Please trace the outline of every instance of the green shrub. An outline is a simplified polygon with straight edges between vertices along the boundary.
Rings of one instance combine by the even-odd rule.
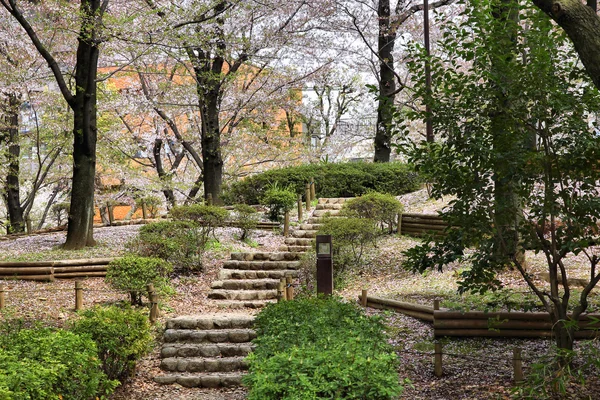
[[[172,265],[161,259],[153,257],[141,257],[130,255],[111,261],[107,268],[106,281],[112,286],[117,289],[129,291],[132,305],[142,305],[142,294],[146,293],[148,284],[152,283],[158,291],[165,291],[169,289],[169,283],[168,274],[172,272]]]
[[[367,399],[372,400],[391,399],[401,394],[403,388],[400,384],[397,372],[397,356],[387,341],[382,323],[377,319],[365,315],[357,306],[343,302],[335,298],[311,298],[279,303],[267,306],[257,317],[255,324],[258,336],[254,341],[256,348],[248,358],[249,372],[243,382],[249,387],[248,400],[291,399]]]
[[[190,221],[163,221],[155,223],[148,224],[141,227],[137,238],[133,239],[127,246],[129,250],[141,256],[148,257],[157,257],[169,262],[179,271],[186,272],[200,270],[202,269],[202,257],[206,243],[204,236],[200,233],[198,225],[194,222]]]
[[[186,221],[192,221],[197,224],[200,234],[200,242],[204,244],[208,242],[210,234],[216,239],[216,237],[214,233],[216,228],[224,226],[229,216],[229,212],[222,207],[209,205],[193,204],[193,205],[173,207],[170,212],[171,217],[175,220]]]
[[[64,223],[66,223],[68,216],[70,208],[70,203],[68,202],[62,202],[54,204],[51,208],[52,214],[56,220],[57,226],[61,226]]]
[[[325,219],[318,230],[318,235],[332,235],[333,250],[334,279],[339,286],[346,278],[348,273],[363,265],[365,251],[370,248],[374,247],[376,238],[382,233],[373,220],[364,218],[352,218],[331,217]]]
[[[0,338],[0,399],[13,400],[51,400],[60,399],[87,400],[111,394],[119,383],[109,380],[102,371],[95,343],[89,338],[64,330],[51,330],[47,328],[37,328],[35,329],[24,329]]]
[[[402,212],[403,208],[402,204],[392,195],[375,192],[370,192],[357,198],[346,201],[343,205],[342,210],[342,214],[355,217],[372,219],[383,226],[387,226],[388,232],[392,233],[397,224],[398,215]]]
[[[144,203],[145,204],[148,215],[146,215],[150,218],[156,218],[158,215],[159,208],[162,203],[162,201],[159,197],[155,196],[144,196],[146,197],[136,199],[136,207],[142,209]]]
[[[240,240],[244,240],[248,239],[256,228],[258,224],[258,212],[252,207],[248,205],[244,204],[237,204],[233,207],[236,214],[235,222],[237,222],[237,226],[240,230]]]
[[[290,188],[283,188],[276,184],[275,184],[268,188],[261,199],[261,203],[269,208],[268,218],[272,221],[281,221],[283,214],[291,210],[295,205],[297,200],[297,196]]]
[[[370,191],[399,195],[420,189],[420,181],[417,175],[407,164],[395,163],[349,163],[313,164],[272,170],[246,178],[233,183],[224,191],[222,199],[229,204],[241,203],[252,204],[258,204],[266,191],[272,184],[276,184],[280,187],[289,187],[293,192],[304,194],[307,181],[314,177],[318,197],[353,197],[362,195]]]
[[[104,373],[111,379],[116,379],[123,382],[132,375],[137,361],[151,350],[152,337],[147,313],[138,311],[129,307],[122,308],[115,306],[109,307],[97,307],[80,312],[81,317],[73,323],[72,331],[82,335],[87,335],[97,344],[98,356],[101,362]]]

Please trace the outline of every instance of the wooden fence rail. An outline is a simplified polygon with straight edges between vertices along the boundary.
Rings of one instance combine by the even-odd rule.
[[[116,258],[97,258],[95,259],[61,260],[57,261],[41,261],[19,262],[0,262],[0,280],[13,280],[17,279],[24,280],[47,281],[52,281],[56,279],[64,279],[90,277],[102,277],[106,275],[106,270],[109,263]]]
[[[439,235],[443,235],[445,229],[449,226],[439,215],[434,214],[405,213],[401,215],[401,222],[399,225],[400,234],[418,237],[428,234]]]
[[[531,338],[548,338],[553,336],[552,325],[549,314],[541,312],[460,312],[426,306],[373,296],[369,296],[364,289],[362,294],[358,296],[361,304],[365,304],[364,296],[366,295],[366,306],[381,309],[388,309],[419,319],[433,323],[435,337],[451,336],[462,337],[508,337]],[[575,333],[575,339],[587,339],[600,337],[600,314],[582,314],[579,320],[579,329]]]

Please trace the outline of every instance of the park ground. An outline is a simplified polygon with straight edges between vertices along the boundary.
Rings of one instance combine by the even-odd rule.
[[[376,313],[384,316],[392,342],[400,358],[399,376],[411,380],[401,399],[445,400],[464,399],[509,399],[512,386],[512,352],[515,345],[522,348],[526,375],[531,364],[541,359],[551,345],[550,340],[460,338],[442,339],[444,350],[444,375],[440,378],[434,377],[432,355],[434,344],[432,325],[403,315],[369,309],[368,313]],[[402,251],[418,243],[416,239],[404,236],[388,236],[379,241],[365,268],[337,290],[337,294],[355,302],[362,289],[367,289],[370,294],[431,305],[434,299],[441,299],[442,306],[466,310],[483,308],[502,309],[519,308],[533,300],[515,271],[507,271],[500,277],[509,290],[484,297],[460,296],[456,293],[456,275],[461,266],[456,264],[443,272],[432,272],[426,275],[414,275],[402,269]],[[260,230],[254,234],[252,247],[237,240],[236,228],[219,228],[216,233],[219,240],[205,256],[205,273],[173,279],[174,294],[162,300],[157,339],[166,318],[182,315],[225,312],[207,299],[207,293],[223,262],[233,251],[274,251],[284,241],[280,234]],[[97,247],[76,252],[64,252],[56,249],[66,237],[64,232],[30,236],[0,242],[0,259],[31,260],[120,256],[126,252],[124,244],[137,233],[139,226],[97,228],[95,236],[99,243]],[[16,281],[9,283],[10,297],[7,302],[9,312],[30,321],[39,320],[54,326],[60,326],[73,316],[73,281],[58,280],[51,283]],[[232,400],[245,398],[245,389],[225,390],[188,389],[178,386],[160,386],[152,381],[152,376],[160,374],[158,344],[151,353],[140,362],[132,379],[112,396],[112,400]],[[128,299],[126,294],[114,292],[101,278],[89,278],[84,281],[85,307]],[[600,376],[589,376],[585,387],[576,384],[568,388],[567,399],[600,399]],[[425,192],[421,191],[402,198],[406,209],[415,212],[432,212],[444,203],[428,200]],[[539,255],[528,254],[531,272],[541,271],[545,262]],[[599,312],[600,294],[592,294],[592,311]],[[574,258],[571,267],[576,270],[581,261]]]

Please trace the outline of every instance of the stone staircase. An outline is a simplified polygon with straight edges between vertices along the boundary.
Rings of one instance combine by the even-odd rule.
[[[225,262],[217,280],[213,282],[208,298],[214,300],[223,307],[238,308],[244,307],[251,308],[258,308],[276,300],[279,280],[287,276],[297,277],[302,254],[312,249],[314,245],[314,239],[322,219],[326,214],[337,215],[347,198],[336,198],[332,199],[320,199],[315,209],[307,221],[291,232],[291,236],[285,239],[284,245],[280,247],[278,252],[233,253],[230,260]]]
[[[245,357],[253,350],[250,341],[257,336],[252,328],[254,317],[246,315],[226,314],[218,314],[207,316],[183,316],[167,320],[163,338],[164,342],[161,349],[161,363],[160,367],[165,373],[154,378],[157,383],[164,384],[179,384],[185,387],[203,387],[210,388],[239,386],[247,368]]]

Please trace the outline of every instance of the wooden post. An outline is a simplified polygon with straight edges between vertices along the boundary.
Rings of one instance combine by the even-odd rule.
[[[311,199],[312,200],[316,199],[316,191],[315,187],[314,178],[311,177],[310,180]]]
[[[399,213],[398,215],[397,230],[397,234],[400,235],[403,233],[401,232],[402,226],[402,213]]]
[[[289,228],[290,222],[289,211],[286,211],[284,214],[284,222],[283,235],[284,237],[288,237],[289,235]]]
[[[292,277],[293,276],[290,275],[286,276],[286,296],[287,300],[293,300],[294,296],[293,288],[292,283]]]
[[[442,368],[442,344],[438,342],[435,343],[434,352],[434,372],[436,377],[441,377],[443,373]]]
[[[303,208],[302,201],[302,195],[298,195],[297,200],[298,218],[298,222],[301,222],[302,220],[302,212]]]
[[[435,299],[433,303],[433,309],[436,311],[440,309],[440,301],[439,299]]]
[[[155,291],[154,287],[152,283],[149,283],[147,286],[148,296],[150,303],[149,320],[152,325],[156,322],[158,315],[158,304],[157,295]]]
[[[108,202],[106,206],[106,207],[108,215],[109,225],[112,226],[114,221],[113,208]]]
[[[362,291],[361,304],[363,307],[367,307],[367,296],[368,292],[367,289],[363,289]]]
[[[3,309],[5,306],[5,296],[4,285],[2,284],[0,284],[0,309]]]
[[[306,186],[305,192],[306,206],[306,210],[309,211],[310,209],[311,198],[310,183],[307,183]]]
[[[83,307],[83,286],[81,281],[75,281],[75,310],[77,311],[82,309]]]
[[[279,284],[278,283],[277,296],[277,301],[278,303],[282,301],[286,300],[285,295],[286,295],[285,286],[285,279],[281,278]]]
[[[521,348],[516,346],[513,350],[513,360],[514,380],[515,384],[517,384],[523,381],[522,359],[521,352]]]
[[[142,208],[142,217],[145,221],[147,218],[147,207],[145,201],[146,200],[142,200],[141,204]]]
[[[213,194],[209,193],[207,195],[206,201],[207,205],[212,206],[213,204],[213,200],[212,195]]]

